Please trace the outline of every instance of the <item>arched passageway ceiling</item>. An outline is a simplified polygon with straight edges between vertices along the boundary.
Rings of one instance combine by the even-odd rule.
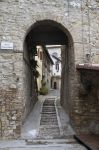
[[[31,30],[28,34],[26,38],[27,42],[29,41],[29,44],[33,44],[33,43],[37,45],[43,45],[41,44],[47,45],[51,45],[49,44],[54,45],[52,44],[56,45],[54,44],[66,45],[68,43],[68,39],[66,35],[61,29],[54,25],[53,26],[53,22],[52,24],[48,24],[44,23],[46,24],[39,24],[33,28]]]

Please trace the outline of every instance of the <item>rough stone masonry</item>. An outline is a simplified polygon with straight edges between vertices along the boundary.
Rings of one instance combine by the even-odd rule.
[[[30,88],[30,85],[32,81],[31,76],[31,70],[29,66],[23,59],[23,53],[24,49],[23,45],[26,35],[30,28],[36,21],[49,20],[56,21],[54,22],[59,23],[65,27],[71,35],[73,40],[74,56],[74,66],[79,63],[99,63],[99,0],[59,0],[26,0],[0,0],[0,136],[2,139],[7,138],[16,138],[20,136],[22,123],[25,121],[26,117],[29,113],[37,98],[32,99],[32,92]],[[83,112],[81,114],[82,107],[79,107],[80,103],[83,104],[80,99],[78,89],[80,85],[79,77],[79,73],[77,71],[75,66],[74,68],[74,72],[70,77],[71,81],[70,90],[71,90],[70,95],[70,109],[71,109],[70,113],[71,122],[73,126],[77,132],[89,132],[89,128],[90,116],[84,117]],[[99,102],[93,104],[95,108],[97,104],[97,108],[95,111],[99,112]],[[87,122],[86,124],[86,119],[83,118],[88,118]],[[97,118],[97,117],[95,122],[98,122]],[[97,89],[97,90],[99,94],[99,89]],[[90,111],[87,108],[86,111]]]

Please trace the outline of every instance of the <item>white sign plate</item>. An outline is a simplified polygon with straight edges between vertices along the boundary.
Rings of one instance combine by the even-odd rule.
[[[7,50],[12,49],[13,49],[13,43],[11,42],[2,41],[1,44],[1,49],[9,49]]]

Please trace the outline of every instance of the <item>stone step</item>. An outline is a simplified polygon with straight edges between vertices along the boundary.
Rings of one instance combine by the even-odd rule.
[[[50,106],[52,107],[43,107],[42,111],[43,110],[51,110],[51,111],[56,109],[54,108],[56,107]]]
[[[43,120],[48,121],[53,120],[51,121],[57,120],[57,116],[56,115],[54,116],[50,115],[46,117],[47,116],[43,115],[42,114],[41,121]]]
[[[57,118],[52,119],[50,118],[51,119],[46,118],[48,119],[42,118],[41,120],[41,124],[43,122],[47,123],[51,123],[56,122],[58,123]]]
[[[41,116],[40,125],[38,137],[45,138],[45,137],[47,138],[51,138],[56,137],[60,135],[60,130],[58,124],[57,116],[56,112],[55,103],[54,104],[55,100],[53,99],[54,100],[49,100],[47,98],[43,104],[43,106]]]
[[[52,119],[50,118],[51,119],[46,118],[48,119],[43,118],[42,117],[41,122],[45,122],[46,124],[46,122],[50,123],[57,122],[58,124],[57,118]]]
[[[58,125],[42,125],[40,128],[40,130],[44,131],[48,131],[46,132],[53,130],[58,130],[56,129],[60,130],[59,129]]]
[[[42,117],[44,117],[48,118],[48,117],[52,118],[57,117],[56,114],[52,114],[48,113],[50,114],[43,114]]]
[[[41,122],[40,125],[49,125],[50,124],[55,125],[59,124],[56,122],[52,122],[54,123],[48,122],[50,123],[46,122]]]
[[[76,145],[77,142],[74,138],[70,137],[72,138],[67,138],[69,137],[65,138],[61,139],[62,138],[58,139],[40,139],[30,140],[26,140],[26,144],[28,145],[41,144],[63,144],[68,143],[66,144],[75,143]]]
[[[41,118],[41,122],[42,120],[47,121],[52,121],[57,120],[57,119],[56,115],[55,117],[50,116],[52,117],[48,118],[44,116]]]
[[[40,114],[50,114],[54,115],[55,114],[56,116],[56,111],[52,112],[43,112]]]
[[[46,113],[47,112],[52,112],[56,113],[56,110],[54,109],[44,109],[41,111]]]
[[[56,107],[55,106],[54,101],[49,102],[51,101],[47,101],[43,103],[43,107],[50,108]]]
[[[44,113],[46,114],[43,113],[42,117],[47,117],[45,118],[52,117],[52,118],[56,117],[56,112],[55,114],[51,113],[53,114],[49,113]]]
[[[54,101],[47,101],[47,100],[43,103],[44,107],[46,105],[47,106],[54,105]]]

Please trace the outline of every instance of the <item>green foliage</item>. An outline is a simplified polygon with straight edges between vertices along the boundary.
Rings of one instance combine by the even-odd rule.
[[[37,78],[40,76],[39,72],[36,70],[32,70],[34,76]]]
[[[39,93],[42,95],[44,95],[48,94],[48,88],[45,86],[44,86],[40,89]]]
[[[31,61],[31,69],[33,73],[33,75],[37,78],[40,76],[39,71],[38,73],[37,66],[38,68],[37,61],[33,59]]]

